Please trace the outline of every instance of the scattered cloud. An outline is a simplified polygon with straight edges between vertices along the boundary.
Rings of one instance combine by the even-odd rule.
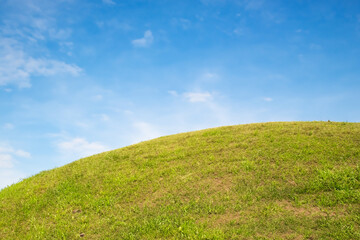
[[[273,101],[273,99],[269,97],[266,97],[262,99],[265,100],[263,101],[269,102]]]
[[[244,29],[242,28],[237,28],[233,30],[233,32],[235,35],[242,36],[244,35]]]
[[[6,169],[13,168],[17,157],[24,158],[31,158],[31,154],[23,150],[19,149],[15,149],[9,145],[7,144],[1,144],[0,147],[0,169]]]
[[[131,116],[135,113],[133,111],[129,110],[124,110],[123,113],[128,116]]]
[[[187,92],[183,94],[183,95],[187,101],[194,103],[197,102],[207,102],[213,99],[213,95],[208,92]]]
[[[311,50],[321,50],[322,48],[323,47],[319,44],[311,43],[309,47]]]
[[[63,62],[55,60],[47,59],[37,59],[29,58],[27,62],[25,64],[25,70],[30,74],[36,74],[45,76],[49,76],[63,73],[67,73],[71,75],[75,76],[79,75],[82,70],[81,68],[75,65],[71,64],[67,64]]]
[[[199,84],[204,83],[209,83],[218,82],[216,81],[220,80],[220,76],[217,73],[211,72],[207,72],[203,73],[197,81]],[[199,87],[201,87],[200,85]]]
[[[117,30],[128,31],[134,28],[129,24],[129,23],[121,21],[119,21],[119,19],[114,18],[106,21],[96,21],[95,24],[100,28],[108,28],[113,30]]]
[[[0,167],[0,189],[20,181],[22,179],[26,177],[27,176],[23,173],[14,169],[1,169]]]
[[[85,157],[99,153],[109,150],[110,149],[106,146],[98,142],[88,142],[86,139],[82,138],[74,138],[66,141],[62,141],[57,144],[57,147],[60,153],[68,160],[65,161],[70,161]]]
[[[218,78],[218,75],[215,73],[207,72],[203,74],[203,78],[210,79]]]
[[[101,101],[103,99],[103,95],[99,94],[94,96],[93,95],[93,100],[97,101]]]
[[[9,123],[5,123],[3,127],[5,130],[11,130],[15,128],[15,126],[13,124]]]
[[[187,19],[181,18],[176,18],[172,19],[172,24],[176,26],[180,26],[182,29],[186,30],[190,28],[191,26],[191,21]]]
[[[242,6],[246,12],[247,11],[252,12],[261,17],[267,24],[272,23],[279,24],[285,21],[285,16],[280,8],[276,7],[278,5],[272,1],[258,0],[241,0],[243,1],[238,1],[238,4]]]
[[[265,0],[246,0],[245,2],[244,0],[245,5],[245,9],[248,10],[257,10],[263,7],[264,1]]]
[[[72,56],[72,50],[74,45],[72,41],[71,43],[70,41],[68,42],[61,42],[59,43],[60,49],[61,52],[65,52],[68,56]]]
[[[8,15],[6,20],[2,22],[0,32],[1,35],[9,37],[29,43],[39,43],[43,41],[63,41],[70,38],[72,34],[73,30],[67,27],[60,28],[55,18],[51,16],[55,13],[51,11],[48,12],[41,10],[39,12],[35,12],[25,8],[19,10],[16,14],[9,16]]]
[[[49,29],[49,36],[54,39],[57,39],[62,40],[66,39],[70,37],[72,33],[72,30],[68,28],[66,29],[57,29],[51,28],[53,29]]]
[[[34,58],[26,54],[22,49],[19,43],[13,39],[5,38],[0,38],[0,86],[4,86],[10,84],[16,85],[21,88],[31,87],[30,80],[32,76],[51,76],[59,74],[69,74],[75,76],[79,75],[82,69],[76,65],[72,64],[68,64],[64,62],[51,59],[41,58]]]
[[[21,150],[17,150],[13,152],[15,153],[14,154],[19,157],[26,158],[31,158],[31,154],[28,152]]]
[[[109,121],[110,119],[110,117],[106,114],[101,114],[100,117],[101,120],[104,121]]]
[[[190,92],[185,92],[181,94],[174,95],[174,97],[180,97],[188,102],[193,103],[202,103],[198,105],[195,105],[190,109],[187,104],[180,107],[176,115],[176,119],[180,119],[180,124],[183,124],[187,122],[191,122],[192,127],[184,128],[188,130],[200,129],[218,126],[224,125],[228,125],[234,123],[234,117],[230,113],[229,109],[229,105],[221,102],[220,99],[214,99],[219,93],[210,93],[206,91],[192,91]]]
[[[133,143],[137,143],[138,142],[152,139],[158,137],[162,136],[161,132],[154,126],[149,123],[141,121],[137,121],[133,123],[133,127],[134,127],[136,131],[135,136],[133,139]]]
[[[206,5],[211,5],[216,4],[214,5],[226,3],[227,0],[201,0],[202,3]]]
[[[0,156],[0,169],[3,168],[13,168],[13,164],[14,160],[12,156],[13,155],[11,155],[7,153],[5,154],[6,153],[1,153]]]
[[[153,41],[154,38],[152,32],[150,30],[146,30],[148,31],[145,31],[144,36],[143,38],[133,40],[132,43],[134,47],[147,47],[151,45]]]
[[[169,94],[175,97],[179,96],[178,95],[178,93],[176,91],[172,90],[171,90],[167,92],[169,93]]]
[[[101,1],[105,4],[111,5],[115,5],[116,3],[112,0],[103,0]]]

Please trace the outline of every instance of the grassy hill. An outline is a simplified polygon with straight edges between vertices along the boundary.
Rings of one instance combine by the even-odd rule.
[[[263,123],[223,127],[163,137],[79,160],[59,168],[43,172],[4,189],[0,193],[0,239],[210,239],[360,239],[360,123],[310,122],[290,122],[286,123]]]

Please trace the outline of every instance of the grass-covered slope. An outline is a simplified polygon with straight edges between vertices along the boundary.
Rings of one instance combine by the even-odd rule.
[[[0,239],[221,239],[360,239],[360,123],[308,122],[292,122],[288,123],[276,123],[254,124],[224,127],[164,137],[82,159],[62,167],[41,173],[0,191]]]

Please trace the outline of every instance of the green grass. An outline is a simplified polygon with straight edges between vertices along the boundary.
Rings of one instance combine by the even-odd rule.
[[[223,127],[163,137],[79,160],[59,168],[42,172],[0,191],[0,239],[210,239],[360,239],[360,123],[312,122],[289,122],[285,123],[263,123]]]

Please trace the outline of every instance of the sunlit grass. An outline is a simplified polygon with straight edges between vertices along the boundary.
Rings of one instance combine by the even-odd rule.
[[[0,239],[72,239],[76,238],[93,239],[360,239],[360,123],[310,122],[291,122],[287,123],[264,123],[224,127],[168,136],[82,159],[60,168],[43,172],[5,189],[0,192]]]

